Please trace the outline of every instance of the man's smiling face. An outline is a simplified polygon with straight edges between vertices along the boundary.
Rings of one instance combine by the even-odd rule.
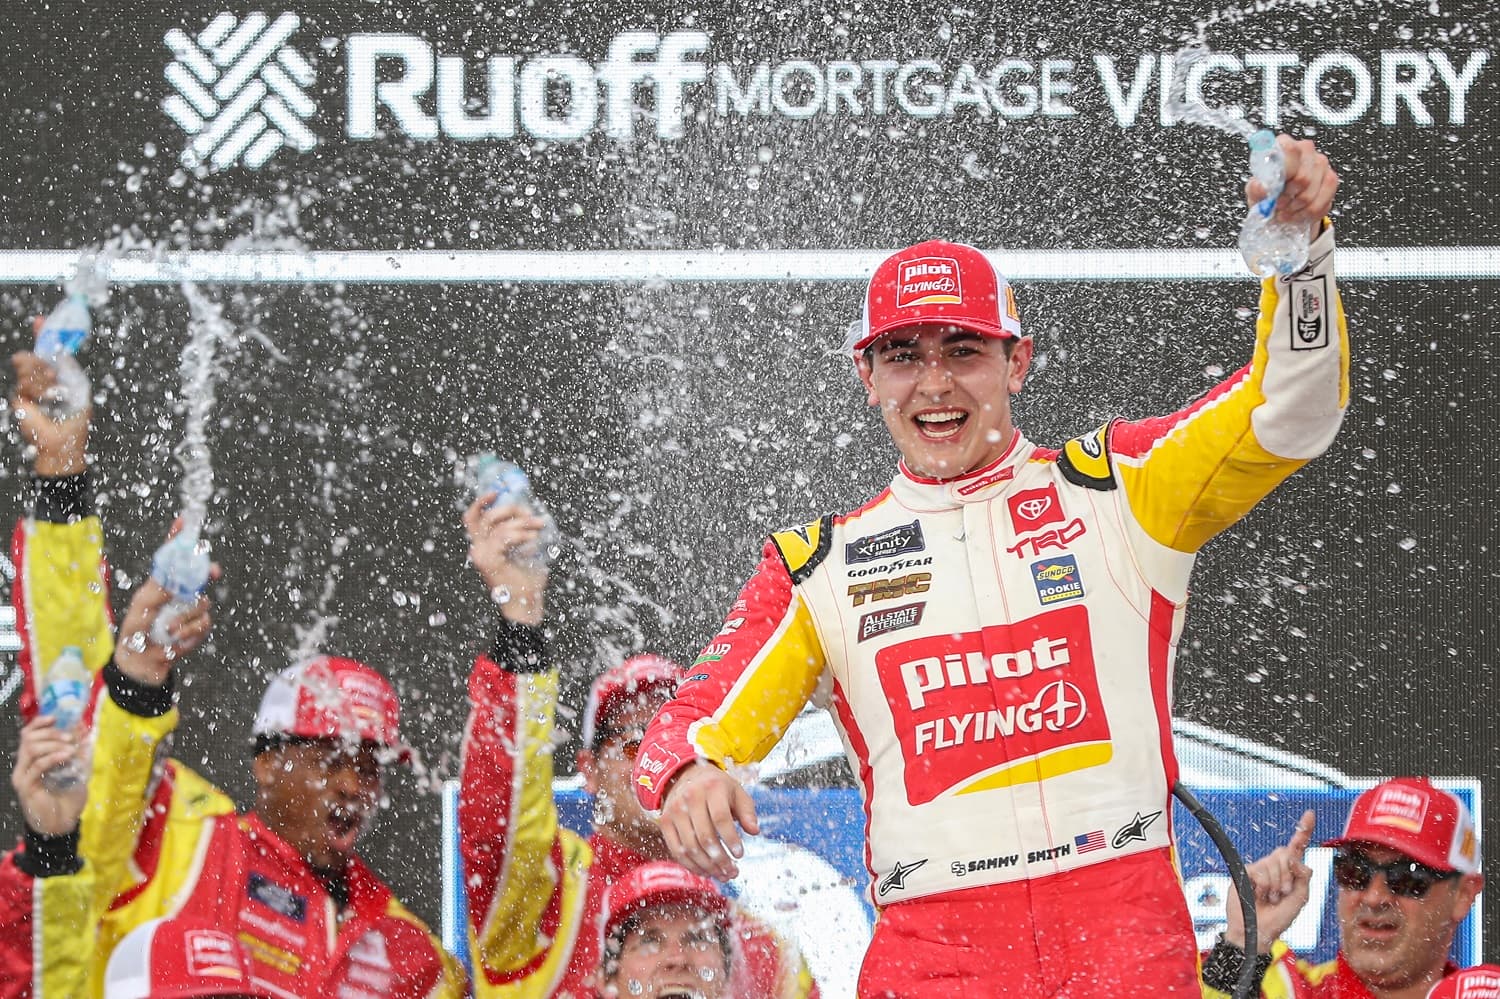
[[[1031,339],[997,339],[951,326],[933,324],[900,329],[881,337],[858,361],[859,374],[868,391],[869,404],[877,406],[911,473],[928,478],[953,479],[989,464],[1004,454],[1014,434],[1009,397],[1021,389],[1033,352]]]

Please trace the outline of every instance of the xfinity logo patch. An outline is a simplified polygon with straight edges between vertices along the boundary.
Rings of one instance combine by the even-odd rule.
[[[238,19],[230,13],[220,13],[195,38],[174,27],[164,38],[176,58],[166,67],[165,78],[174,91],[162,101],[162,108],[189,137],[180,159],[186,167],[218,171],[239,163],[251,168],[260,167],[285,145],[304,153],[314,148],[318,139],[304,123],[314,115],[317,107],[306,91],[317,79],[313,67],[288,41],[301,25],[299,16],[287,12],[272,20],[259,11]]]
[[[845,562],[851,564],[873,561],[888,557],[926,550],[919,520],[908,524],[899,526],[878,534],[860,538],[845,545]]]

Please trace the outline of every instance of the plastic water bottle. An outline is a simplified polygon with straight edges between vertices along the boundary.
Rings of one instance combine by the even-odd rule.
[[[59,732],[78,732],[89,701],[93,678],[84,662],[80,647],[66,646],[47,671],[40,699],[40,715],[54,718]],[[81,762],[75,758],[55,766],[42,775],[43,784],[49,791],[60,792],[76,786],[85,779]]]
[[[1239,245],[1243,258],[1252,272],[1260,278],[1291,274],[1305,265],[1309,252],[1309,236],[1306,224],[1292,224],[1276,221],[1272,217],[1285,182],[1285,167],[1283,154],[1271,130],[1261,128],[1248,137],[1250,149],[1250,172],[1266,189],[1267,195],[1249,209],[1240,230]]]
[[[43,407],[52,419],[61,419],[81,413],[88,406],[91,390],[89,380],[76,358],[77,351],[87,342],[91,329],[91,319],[86,295],[74,293],[63,299],[46,318],[37,334],[35,353],[53,367],[57,375],[57,382],[42,398]]]
[[[201,542],[196,532],[184,530],[161,546],[153,557],[151,577],[170,594],[171,599],[160,611],[152,627],[151,640],[162,647],[171,645],[173,641],[167,629],[173,623],[190,610],[207,585],[210,573],[211,559],[207,545]]]
[[[523,506],[545,522],[539,536],[535,553],[530,560],[534,565],[549,566],[560,553],[560,534],[554,520],[533,493],[526,473],[516,464],[499,458],[492,453],[483,453],[473,459],[476,496],[495,491],[497,497],[490,505],[491,507],[511,504]]]

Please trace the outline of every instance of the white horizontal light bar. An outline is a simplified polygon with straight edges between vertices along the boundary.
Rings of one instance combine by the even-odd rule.
[[[891,249],[822,250],[568,251],[306,251],[195,252],[151,257],[122,255],[102,266],[111,284],[160,284],[184,281],[237,284],[424,283],[565,283],[863,281]],[[1058,281],[1080,282],[1248,280],[1248,273],[1235,250],[1102,249],[1098,250],[990,250],[987,255],[1010,280],[1021,282]],[[1342,248],[1338,254],[1338,274],[1347,280],[1500,280],[1500,246],[1441,247]],[[0,250],[0,283],[58,283],[73,275],[80,254],[76,251]]]

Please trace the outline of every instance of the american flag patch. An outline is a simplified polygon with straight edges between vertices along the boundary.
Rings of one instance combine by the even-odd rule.
[[[1086,834],[1075,836],[1075,851],[1080,855],[1104,848],[1106,844],[1103,830],[1095,830]]]

